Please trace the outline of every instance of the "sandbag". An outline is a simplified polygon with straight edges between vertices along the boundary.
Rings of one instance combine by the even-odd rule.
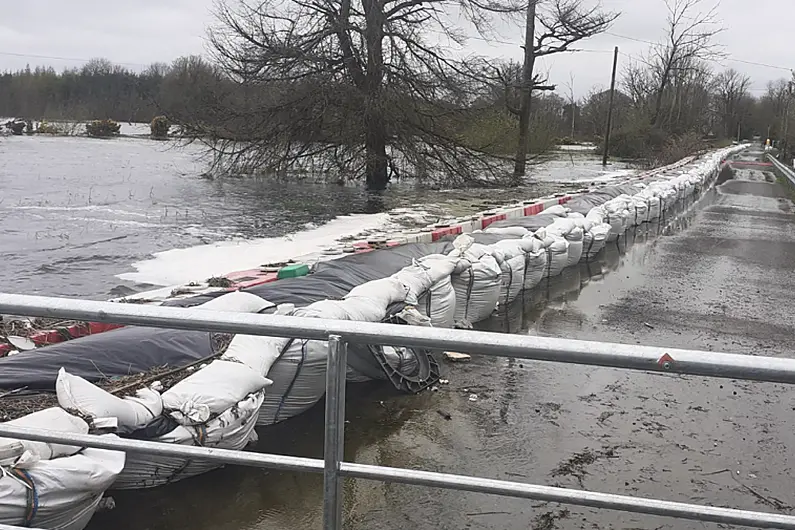
[[[451,281],[456,294],[455,313],[455,321],[464,325],[475,323],[489,318],[496,308],[499,300],[502,283],[502,270],[494,257],[485,253],[474,262],[465,261],[469,266],[452,276]]]
[[[240,291],[237,291],[228,293],[197,306],[198,309],[247,313],[256,313],[276,305],[254,294]]]
[[[451,328],[454,326],[456,314],[456,293],[453,287],[450,274],[435,283],[418,300],[417,308],[421,313],[430,318],[433,327],[446,328]]]
[[[221,359],[242,363],[264,377],[266,377],[273,363],[279,356],[282,349],[286,346],[290,339],[281,337],[247,335],[237,334],[232,339]],[[284,316],[292,314],[295,309],[291,304],[281,304],[273,314]]]
[[[309,409],[324,396],[326,384],[326,370],[328,351],[328,343],[324,341],[294,339],[290,339],[281,351],[278,359],[273,363],[268,372],[268,378],[273,381],[273,385],[269,387],[258,416],[257,425],[263,426],[277,423],[295,416]],[[301,310],[296,310],[297,316],[301,316]]]
[[[484,233],[510,236],[523,237],[529,233],[529,231],[527,228],[520,226],[500,226],[496,227],[490,226],[483,231]]]
[[[413,305],[417,305],[420,299],[434,284],[451,275],[455,267],[455,261],[445,256],[439,258],[434,255],[433,259],[424,258],[413,262],[411,266],[405,267],[400,271],[392,276],[408,288],[408,293],[405,298],[406,303]]]
[[[591,229],[584,233],[583,244],[583,249],[581,261],[590,261],[603,249],[606,244],[609,233],[611,228],[609,224],[603,223],[602,224],[594,225]]]
[[[44,442],[0,438],[0,466],[10,466],[26,468],[39,461],[73,455],[80,451],[80,447]],[[32,413],[20,418],[3,423],[9,426],[37,429],[45,429],[59,432],[77,434],[87,434],[89,429],[88,424],[82,419],[69,413],[58,407],[52,407]]]
[[[541,241],[547,252],[547,268],[545,269],[544,278],[558,276],[565,267],[568,260],[568,252],[569,244],[567,240],[560,236],[543,232],[537,231],[534,236]]]
[[[23,471],[26,475],[21,479],[6,473],[0,474],[0,524],[36,527],[50,529],[82,529],[87,525],[105,491],[109,489],[125,465],[125,456],[123,452],[87,448],[72,456],[39,461]],[[37,507],[35,513],[31,513],[31,491]],[[34,489],[30,490],[25,482],[31,483]],[[104,435],[111,438],[115,435]]]
[[[207,422],[198,426],[179,426],[168,433],[150,440],[155,442],[193,446],[197,445],[222,449],[241,450],[256,439],[255,427],[261,406],[264,400],[265,390],[261,390],[250,395]],[[130,453],[124,469],[113,485],[113,489],[139,489],[160,486],[204,473],[222,466],[213,462],[156,455]]]
[[[249,395],[258,392],[272,384],[271,380],[267,379],[248,366],[242,363],[220,359],[214,361],[181,381],[165,392],[162,396],[164,410],[181,425],[192,425],[201,424],[222,413]]]
[[[392,304],[405,301],[406,297],[409,293],[409,288],[396,277],[389,277],[367,282],[353,288],[344,298],[344,300],[359,299],[373,301],[373,306],[379,308],[379,313],[386,313],[386,309]],[[350,319],[355,320],[370,321],[374,319],[379,320],[384,316],[358,315]]]
[[[547,251],[541,241],[531,236],[523,239],[531,246],[525,248],[525,268],[523,285],[525,289],[532,289],[540,283],[548,272],[548,262],[549,260]]]
[[[56,382],[56,392],[59,405],[65,410],[74,411],[91,418],[116,418],[118,422],[118,431],[123,434],[142,428],[163,412],[163,402],[159,393],[149,388],[142,388],[136,392],[136,397],[119,398],[80,377],[68,373],[65,369],[61,367]]]
[[[557,204],[559,205],[554,205],[543,210],[543,214],[557,216],[561,217],[565,217],[570,210],[565,206]]]
[[[502,273],[501,276],[501,287],[498,305],[504,306],[515,300],[524,288],[525,264],[525,258],[524,253],[505,260],[501,266]]]
[[[528,244],[519,239],[502,240],[494,245],[501,250],[505,259],[500,264],[502,272],[502,286],[499,301],[499,306],[504,306],[515,300],[524,288],[525,270],[526,260],[524,248]]]

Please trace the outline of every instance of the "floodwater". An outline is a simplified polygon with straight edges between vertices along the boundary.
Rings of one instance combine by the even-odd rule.
[[[207,179],[200,177],[206,167],[197,148],[175,148],[169,144],[137,138],[102,140],[77,137],[21,137],[0,138],[0,249],[4,266],[0,270],[0,290],[7,292],[85,297],[99,299],[126,295],[153,286],[205,280],[195,274],[213,275],[248,268],[235,262],[249,251],[248,242],[258,242],[257,253],[247,255],[253,266],[318,250],[345,236],[353,236],[363,231],[435,222],[449,215],[462,215],[517,200],[525,200],[627,172],[622,164],[603,171],[593,153],[567,152],[547,157],[535,167],[526,186],[510,190],[424,190],[402,183],[381,194],[366,193],[359,187],[249,179]],[[233,241],[238,248],[235,254],[215,243]],[[188,255],[177,250],[199,248]],[[205,267],[194,272],[197,263]],[[141,132],[133,127],[127,133]]]
[[[532,483],[787,514],[795,510],[790,455],[795,439],[792,390],[786,386],[538,362],[475,357],[471,363],[443,366],[450,384],[416,396],[395,395],[381,386],[349,385],[345,457],[348,461],[475,475]],[[792,203],[769,171],[743,168],[694,203],[659,224],[644,224],[609,246],[593,263],[583,264],[531,291],[501,314],[478,327],[495,331],[773,356],[792,356],[795,340],[787,318],[795,308],[790,292],[795,282],[795,216]],[[322,527],[322,485],[320,476],[231,467],[156,490],[115,493],[117,509],[94,517],[89,529],[170,530],[293,530]],[[709,524],[360,480],[345,481],[345,529],[556,529],[702,529]],[[320,458],[323,444],[323,404],[305,414],[259,432],[258,451]]]

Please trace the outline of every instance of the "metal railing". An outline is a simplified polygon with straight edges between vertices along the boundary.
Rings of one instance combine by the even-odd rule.
[[[788,166],[780,161],[774,156],[769,153],[766,156],[773,164],[775,168],[779,170],[787,180],[791,187],[795,187],[795,171],[792,167]]]
[[[765,528],[795,529],[795,516],[706,506],[460,475],[343,462],[347,343],[398,345],[545,361],[770,382],[795,383],[795,360],[766,357],[503,334],[308,318],[218,312],[206,310],[147,306],[20,295],[0,294],[0,314],[49,317],[177,329],[314,339],[328,341],[324,460],[200,447],[191,447],[126,439],[70,434],[0,425],[0,436],[153,455],[167,456],[291,471],[324,473],[324,530],[342,529],[343,477],[365,479],[442,488],[701,521]]]

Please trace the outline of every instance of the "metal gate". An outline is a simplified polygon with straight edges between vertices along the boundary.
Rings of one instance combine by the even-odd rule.
[[[417,347],[477,354],[658,372],[795,384],[795,359],[789,359],[527,336],[358,322],[224,312],[6,294],[0,294],[0,314],[35,316],[187,330],[302,338],[328,341],[324,460],[198,447],[190,447],[125,439],[107,439],[89,435],[75,435],[0,425],[0,436],[4,437],[209,461],[291,471],[324,473],[324,530],[342,529],[342,478],[346,477],[474,492],[653,515],[762,528],[795,529],[795,516],[707,506],[461,475],[343,462],[347,343]]]

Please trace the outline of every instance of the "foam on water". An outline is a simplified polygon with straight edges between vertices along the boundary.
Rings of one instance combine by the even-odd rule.
[[[180,249],[175,249],[157,253],[150,259],[132,264],[136,271],[117,276],[123,280],[164,286],[199,281],[236,271],[256,268],[265,263],[278,262],[321,251],[325,248],[336,243],[339,239],[357,235],[365,231],[383,229],[392,224],[388,213],[341,216],[323,225],[282,237],[226,241]]]

